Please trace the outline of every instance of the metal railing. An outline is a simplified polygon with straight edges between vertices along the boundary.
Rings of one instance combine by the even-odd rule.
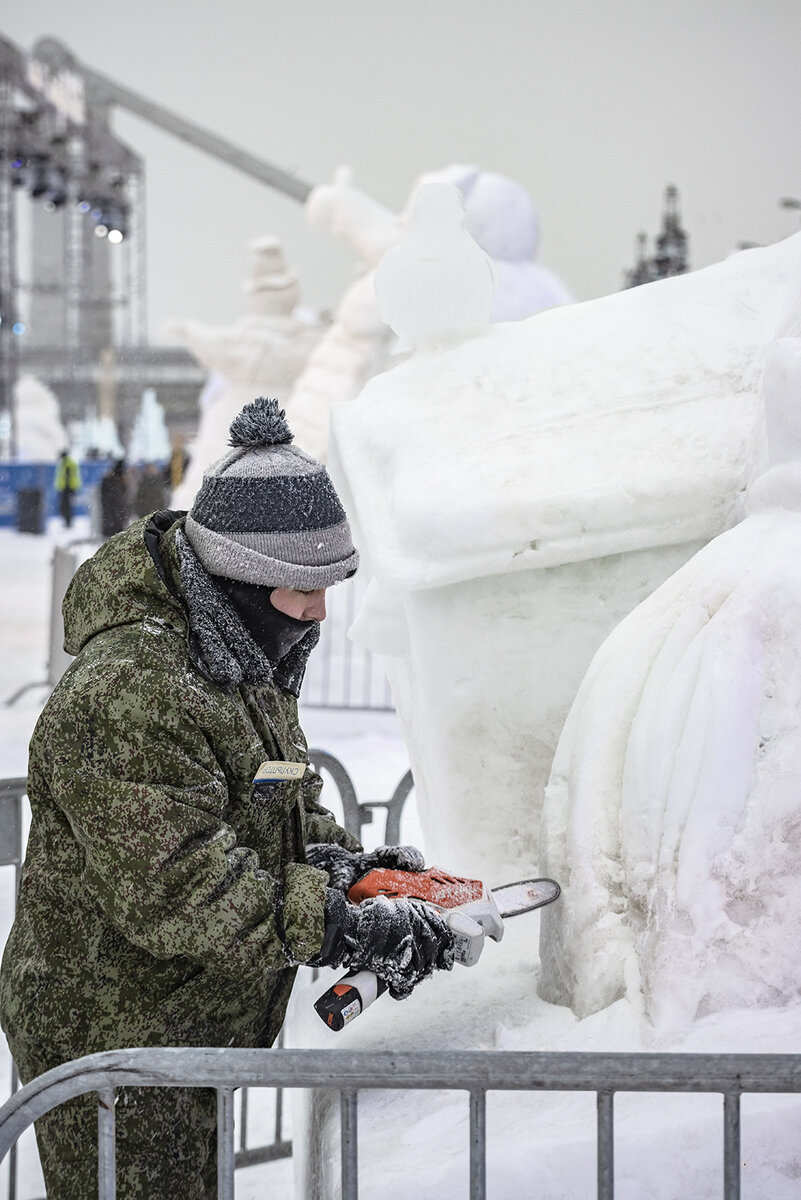
[[[99,1200],[115,1199],[115,1089],[122,1087],[208,1087],[217,1089],[218,1200],[234,1200],[234,1091],[235,1087],[294,1087],[326,1089],[340,1093],[341,1159],[341,1200],[358,1200],[358,1094],[360,1090],[407,1089],[463,1091],[469,1094],[469,1199],[486,1199],[486,1094],[491,1091],[532,1091],[596,1092],[597,1098],[597,1198],[614,1199],[614,1095],[618,1092],[720,1093],[722,1100],[722,1200],[740,1199],[740,1096],[745,1093],[801,1093],[801,1055],[557,1053],[492,1051],[360,1052],[305,1050],[253,1050],[176,1048],[121,1050],[90,1055],[47,1072],[20,1090],[0,1110],[0,1161],[32,1122],[64,1101],[93,1091],[98,1093]]]

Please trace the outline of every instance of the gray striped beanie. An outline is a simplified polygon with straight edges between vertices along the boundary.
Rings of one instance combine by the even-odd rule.
[[[359,560],[344,510],[324,465],[291,444],[293,437],[276,400],[260,398],[245,406],[229,427],[231,450],[204,473],[203,484],[186,519],[185,533],[201,564],[210,573],[254,585],[290,588],[305,591],[328,587],[355,574]]]

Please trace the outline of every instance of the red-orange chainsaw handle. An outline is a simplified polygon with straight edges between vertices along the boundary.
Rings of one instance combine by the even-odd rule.
[[[482,898],[484,887],[481,881],[454,876],[436,867],[432,867],[422,871],[416,872],[382,868],[373,869],[349,889],[348,896],[353,903],[358,904],[365,900],[384,896],[390,899],[418,899],[442,909],[452,909]]]

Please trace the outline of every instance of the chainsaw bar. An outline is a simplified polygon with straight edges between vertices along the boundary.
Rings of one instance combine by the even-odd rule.
[[[506,919],[538,908],[553,902],[559,897],[561,889],[556,881],[546,878],[538,878],[509,883],[490,890],[502,918]]]

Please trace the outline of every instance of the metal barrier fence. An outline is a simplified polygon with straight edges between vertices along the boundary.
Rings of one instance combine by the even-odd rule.
[[[0,1109],[0,1161],[32,1122],[64,1101],[94,1091],[98,1093],[99,1200],[115,1199],[115,1139],[114,1090],[124,1086],[209,1087],[218,1090],[218,1199],[234,1200],[234,1090],[237,1086],[318,1088],[339,1091],[341,1121],[341,1200],[358,1200],[358,1094],[360,1090],[409,1089],[464,1091],[469,1094],[469,1200],[486,1199],[486,1094],[491,1091],[591,1091],[597,1094],[597,1200],[614,1200],[614,1095],[618,1092],[657,1092],[720,1093],[723,1099],[721,1172],[723,1200],[740,1199],[740,1096],[745,1093],[801,1093],[801,1055],[552,1053],[493,1051],[359,1052],[304,1050],[173,1049],[126,1049],[95,1054],[58,1066],[24,1087]]]

